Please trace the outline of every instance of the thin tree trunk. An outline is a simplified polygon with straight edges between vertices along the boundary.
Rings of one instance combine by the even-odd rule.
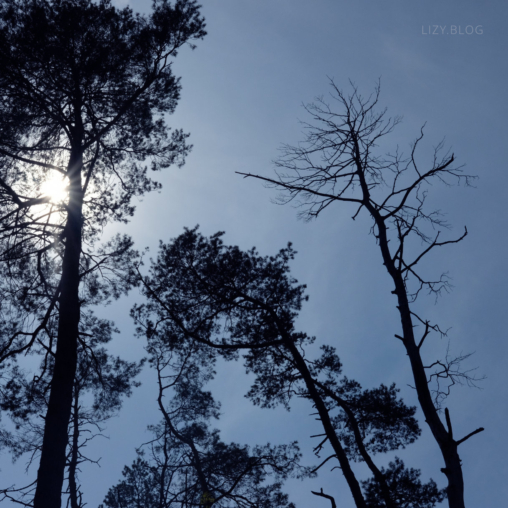
[[[167,496],[166,489],[166,475],[168,468],[169,459],[168,450],[168,446],[167,431],[165,428],[164,437],[164,446],[163,444],[164,461],[161,470],[159,481],[160,481],[159,488],[159,507],[163,508],[167,506],[166,500]]]
[[[446,466],[442,470],[448,478],[447,496],[450,508],[465,508],[464,495],[464,484],[461,463],[457,449],[457,445],[449,428],[448,432],[441,420],[433,402],[419,348],[416,342],[407,292],[402,275],[396,267],[389,250],[386,226],[379,213],[373,208],[369,210],[375,219],[378,230],[378,237],[384,263],[395,285],[395,291],[398,301],[398,308],[401,321],[403,342],[410,361],[419,402],[427,423],[441,451]]]
[[[81,183],[81,170],[83,163],[82,150],[73,150],[69,164],[68,175],[70,183],[69,201],[65,231],[65,246],[62,267],[61,290],[59,300],[59,317],[54,369],[45,424],[40,463],[37,479],[37,486],[34,499],[34,508],[60,508],[66,461],[66,449],[68,442],[68,426],[72,408],[73,386],[77,363],[78,328],[80,319],[79,285],[80,281],[79,271],[82,237],[82,207],[83,199]]]
[[[355,415],[347,403],[328,388],[320,382],[315,381],[315,384],[321,388],[325,393],[338,403],[340,407],[344,410],[347,415],[354,434],[356,443],[361,456],[373,474],[381,489],[383,498],[387,508],[397,508],[392,498],[389,487],[383,474],[375,464],[367,450],[364,444],[359,425]]]
[[[311,375],[303,358],[291,339],[284,332],[283,334],[285,345],[291,354],[295,362],[296,366],[304,381],[317,410],[327,437],[337,457],[343,474],[347,482],[353,496],[357,508],[366,508],[367,506],[358,481],[353,471],[350,466],[349,460],[336,434],[330,419],[329,412],[325,405],[316,388]]]
[[[78,492],[76,480],[76,476],[78,461],[79,430],[79,401],[77,387],[74,394],[73,421],[73,427],[72,446],[68,472],[69,490],[71,508],[80,508],[78,501]]]
[[[187,438],[180,434],[174,426],[170,416],[163,404],[163,394],[164,390],[162,384],[160,367],[157,364],[159,390],[158,403],[160,410],[163,415],[166,424],[172,434],[179,440],[191,449],[192,460],[202,492],[200,503],[204,508],[210,508],[213,503],[214,494],[210,489],[202,467],[201,459],[198,451],[191,437]]]
[[[433,435],[439,446],[445,463],[445,468],[442,469],[448,480],[447,494],[450,508],[465,508],[464,495],[464,486],[461,462],[457,450],[457,445],[451,433],[447,431],[435,407],[427,380],[427,376],[415,338],[413,325],[406,290],[400,273],[396,271],[394,279],[396,287],[395,292],[398,299],[398,307],[402,325],[404,344],[410,361],[418,397],[426,421],[430,428]]]
[[[394,293],[397,297],[402,329],[402,340],[409,358],[419,402],[426,421],[441,451],[446,466],[442,470],[448,478],[447,496],[450,508],[465,508],[464,497],[464,486],[461,462],[457,450],[457,445],[450,428],[448,432],[441,420],[433,402],[419,348],[416,342],[407,292],[402,273],[396,266],[390,252],[386,221],[371,202],[369,187],[366,181],[363,163],[360,156],[360,151],[356,137],[354,137],[355,150],[354,157],[358,175],[363,195],[363,203],[374,220],[378,230],[378,240],[384,264],[395,285]]]
[[[350,489],[357,508],[367,508],[367,506],[359,483],[352,469],[348,458],[338,438],[330,418],[329,412],[323,400],[317,390],[314,381],[305,361],[295,345],[291,337],[288,333],[283,323],[279,319],[276,312],[268,305],[258,300],[254,299],[243,293],[239,292],[242,297],[259,305],[270,313],[275,322],[281,336],[283,345],[290,353],[295,363],[297,370],[301,375],[318,412],[323,428],[339,462],[343,474]]]

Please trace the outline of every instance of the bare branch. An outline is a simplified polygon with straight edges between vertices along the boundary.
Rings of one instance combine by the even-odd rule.
[[[333,508],[337,508],[337,506],[334,497],[331,496],[324,493],[323,494],[323,489],[321,488],[320,492],[311,491],[311,493],[317,496],[319,496],[330,500],[332,507]]]
[[[463,438],[457,441],[456,442],[457,446],[464,442],[471,437],[485,430],[483,427],[481,427],[479,428],[467,435]]]

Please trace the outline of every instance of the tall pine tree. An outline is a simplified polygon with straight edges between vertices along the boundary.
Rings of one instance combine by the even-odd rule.
[[[160,187],[147,176],[147,163],[153,171],[182,163],[189,150],[184,132],[169,131],[164,116],[173,112],[179,99],[180,85],[170,66],[180,47],[203,37],[205,25],[197,4],[191,0],[155,0],[150,15],[134,14],[130,8],[117,9],[107,0],[4,0],[0,5],[0,213],[0,258],[4,289],[1,309],[4,325],[0,339],[0,362],[12,362],[22,353],[37,351],[53,357],[54,365],[34,501],[34,508],[60,508],[79,340],[86,340],[80,329],[81,306],[100,296],[114,296],[127,287],[119,273],[132,253],[128,239],[120,239],[98,252],[94,247],[105,224],[112,220],[126,221],[133,213],[132,198]],[[98,284],[99,274],[109,270],[109,285]],[[46,331],[51,320],[57,320],[56,337]],[[54,190],[59,186],[64,190],[60,195]]]

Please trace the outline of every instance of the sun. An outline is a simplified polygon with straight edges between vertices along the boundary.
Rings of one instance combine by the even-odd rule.
[[[41,192],[43,196],[49,197],[50,201],[55,204],[60,203],[66,199],[68,195],[68,183],[66,177],[61,175],[57,175],[53,174],[41,185]]]

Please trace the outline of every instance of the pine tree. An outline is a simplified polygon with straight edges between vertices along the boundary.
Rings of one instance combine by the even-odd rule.
[[[81,306],[94,303],[96,292],[106,291],[113,297],[130,286],[120,271],[133,253],[128,241],[121,240],[101,250],[95,248],[103,227],[112,220],[126,221],[133,213],[132,198],[161,187],[147,176],[147,166],[156,171],[174,164],[181,165],[190,148],[186,143],[187,135],[177,129],[171,133],[165,122],[167,114],[173,113],[179,98],[180,85],[171,68],[172,61],[181,47],[205,36],[204,21],[195,2],[191,0],[178,0],[172,5],[166,0],[155,0],[150,15],[134,14],[130,8],[117,9],[107,0],[4,0],[0,6],[0,185],[0,256],[3,291],[2,319],[5,323],[0,342],[0,362],[12,362],[22,353],[39,350],[42,354],[55,357],[34,502],[34,508],[56,508],[60,506],[79,342]],[[54,338],[47,332],[49,320],[57,320],[57,332]],[[105,273],[113,275],[102,288],[96,282]],[[65,191],[60,195],[53,191],[58,184]],[[87,292],[88,301],[83,302],[82,291]]]

